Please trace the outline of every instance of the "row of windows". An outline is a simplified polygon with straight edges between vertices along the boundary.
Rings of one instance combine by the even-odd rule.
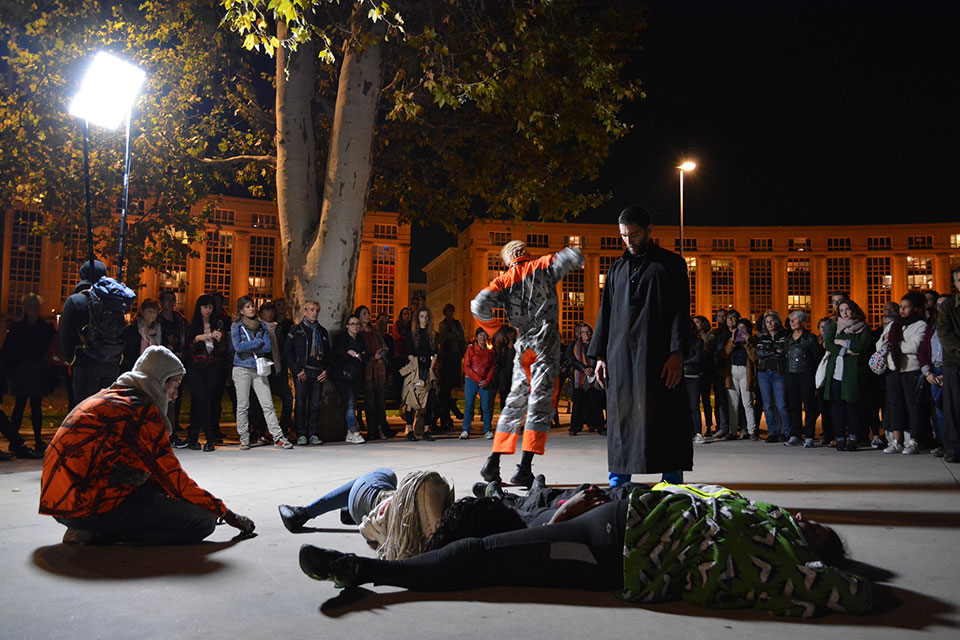
[[[934,249],[933,235],[918,235],[907,237],[907,250]],[[849,237],[827,237],[826,242],[826,250],[830,252],[851,250],[853,240]],[[891,236],[869,236],[867,240],[867,250],[874,251],[890,250],[892,246]],[[733,252],[737,250],[735,238],[711,238],[711,252]],[[771,252],[775,250],[774,240],[770,238],[752,238],[749,242],[749,252]],[[787,239],[787,251],[803,252],[812,250],[811,238],[806,237]],[[620,236],[600,236],[599,241],[599,250],[622,250],[622,242]],[[532,248],[550,248],[549,236],[545,234],[527,234],[526,239],[527,245]],[[511,232],[490,232],[490,243],[494,245],[503,245],[511,240]],[[563,245],[585,249],[586,243],[584,236],[564,236]],[[699,251],[698,238],[683,238],[683,253]],[[960,234],[952,234],[949,238],[949,244],[952,249],[960,248]],[[680,251],[680,241],[678,237],[674,242],[674,251]],[[659,240],[654,237],[653,241],[659,244]]]

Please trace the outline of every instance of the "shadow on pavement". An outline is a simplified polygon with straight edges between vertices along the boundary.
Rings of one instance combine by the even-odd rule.
[[[878,583],[873,585],[874,593],[875,613],[862,616],[834,614],[812,618],[798,618],[778,617],[753,609],[724,610],[704,608],[681,602],[642,605],[625,602],[607,593],[585,591],[520,588],[493,588],[443,593],[400,591],[381,594],[364,588],[347,589],[319,606],[319,613],[331,618],[339,618],[353,612],[385,610],[390,606],[413,602],[485,602],[509,608],[511,603],[561,605],[595,608],[600,607],[637,610],[638,615],[647,610],[667,614],[735,621],[774,621],[800,625],[831,626],[884,627],[914,630],[921,630],[933,627],[960,628],[950,617],[957,609],[953,604],[915,592]],[[870,576],[893,576],[889,572],[858,563],[854,570]]]
[[[941,528],[960,528],[960,513],[952,512],[906,511],[865,510],[843,509],[822,509],[802,507],[785,507],[790,513],[802,512],[804,519],[814,520],[826,524],[841,524],[898,527]]]
[[[787,491],[816,492],[883,492],[920,491],[924,492],[937,491],[959,491],[960,487],[955,483],[862,483],[839,483],[773,482],[769,483],[759,482],[734,482],[721,483],[726,487],[747,494],[752,491]]]
[[[229,541],[216,543],[206,542],[196,545],[150,547],[142,546],[105,545],[101,546],[66,544],[50,545],[36,549],[31,557],[34,565],[50,574],[84,580],[99,580],[106,579],[119,580],[136,579],[175,575],[208,575],[224,569],[227,565],[208,556],[233,546],[245,538],[238,536]]]

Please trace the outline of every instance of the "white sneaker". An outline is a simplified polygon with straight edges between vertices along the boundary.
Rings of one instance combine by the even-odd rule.
[[[491,431],[489,431],[484,433],[484,438],[489,440],[494,438],[494,433]]]
[[[902,453],[904,455],[913,455],[919,453],[919,446],[915,440],[912,440],[903,448]]]
[[[365,442],[364,438],[362,436],[359,432],[348,432],[345,441],[349,443],[356,444],[361,444]]]
[[[463,440],[469,439],[469,431],[465,430],[464,430],[459,434],[459,439],[465,439]]]
[[[883,451],[884,454],[902,454],[904,450],[904,446],[895,441],[892,441],[890,445],[886,447]]]
[[[701,444],[705,442],[705,439],[703,435],[699,433],[698,433],[694,436],[693,440],[695,444]]]

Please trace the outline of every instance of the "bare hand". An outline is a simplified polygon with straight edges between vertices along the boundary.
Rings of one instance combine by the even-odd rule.
[[[605,388],[605,381],[607,370],[607,368],[604,360],[597,359],[595,370],[597,382],[601,388]]]
[[[594,368],[590,367],[589,367],[585,369],[585,374],[589,377],[593,377],[594,375]]]
[[[925,374],[926,380],[932,385],[938,386],[942,386],[942,376],[937,376],[934,372],[930,371]]]
[[[660,377],[664,379],[665,385],[668,389],[672,389],[676,387],[682,378],[682,357],[680,353],[673,353],[667,360],[662,369]]]
[[[319,382],[325,382],[327,379],[327,374],[326,370],[324,370],[318,375],[317,380]]]
[[[297,375],[297,379],[301,382],[305,382],[307,380],[307,376],[304,370],[301,370]]]
[[[846,340],[840,339],[835,339],[834,342],[837,345],[842,347],[846,346]]]
[[[600,489],[596,487],[591,487],[578,493],[564,503],[555,513],[548,524],[552,524],[571,519],[605,503],[609,502],[610,498]]]
[[[358,353],[354,350],[353,351],[352,349],[347,351],[347,354],[355,358],[359,358],[360,357]]]

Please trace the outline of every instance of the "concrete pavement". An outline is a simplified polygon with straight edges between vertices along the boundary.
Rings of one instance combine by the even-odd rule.
[[[219,527],[207,544],[185,548],[80,547],[60,544],[64,528],[49,517],[38,515],[39,461],[0,462],[0,560],[4,576],[0,606],[0,638],[138,638],[344,638],[556,639],[561,638],[771,638],[776,637],[897,639],[907,637],[956,638],[960,624],[960,467],[930,456],[883,455],[875,450],[841,454],[830,448],[803,449],[759,442],[720,442],[697,446],[691,482],[713,482],[736,488],[751,497],[784,505],[836,526],[853,557],[874,567],[892,595],[883,613],[867,617],[832,616],[811,621],[782,620],[754,611],[715,611],[676,603],[652,606],[626,605],[609,594],[553,590],[492,589],[446,594],[418,594],[374,586],[354,601],[345,601],[331,583],[312,582],[299,571],[296,552],[303,542],[372,555],[358,534],[331,512],[311,522],[317,529],[295,535],[285,531],[275,510],[278,503],[303,504],[363,472],[379,467],[392,467],[399,476],[416,469],[436,469],[454,481],[458,497],[468,495],[491,443],[480,438],[463,441],[451,437],[432,442],[381,441],[358,445],[339,443],[284,451],[264,446],[245,452],[229,446],[212,453],[179,450],[183,466],[203,486],[257,523],[257,538],[233,542],[233,528]],[[605,483],[605,438],[590,433],[571,438],[561,429],[552,432],[545,456],[537,458],[533,468],[552,484]],[[520,455],[502,459],[505,478]]]

